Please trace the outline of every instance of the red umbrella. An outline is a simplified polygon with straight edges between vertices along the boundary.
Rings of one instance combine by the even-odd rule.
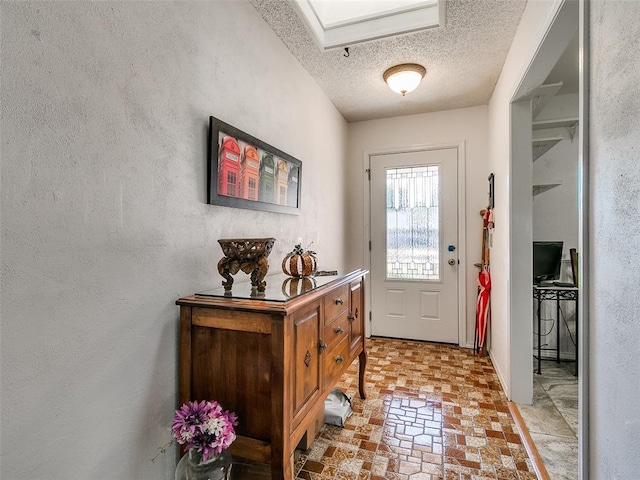
[[[481,356],[486,338],[486,333],[490,315],[490,301],[491,281],[489,269],[489,259],[490,255],[488,238],[490,229],[493,228],[493,213],[491,208],[488,208],[480,212],[483,219],[482,258],[478,280],[478,295],[476,315],[476,338],[477,342],[475,346],[479,356]]]
[[[487,268],[483,268],[479,275],[478,282],[479,286],[479,290],[477,303],[476,320],[478,340],[478,353],[481,357],[486,338],[486,334],[489,315],[490,302],[491,280],[489,271]]]

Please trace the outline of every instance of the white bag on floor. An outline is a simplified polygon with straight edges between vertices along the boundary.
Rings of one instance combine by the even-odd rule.
[[[346,421],[353,413],[350,398],[345,393],[338,389],[334,389],[329,394],[325,400],[325,423],[331,425],[343,427]]]

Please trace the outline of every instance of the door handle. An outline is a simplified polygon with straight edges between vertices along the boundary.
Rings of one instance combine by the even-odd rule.
[[[448,264],[452,266],[454,266],[456,264],[456,260],[452,258],[448,260]]]

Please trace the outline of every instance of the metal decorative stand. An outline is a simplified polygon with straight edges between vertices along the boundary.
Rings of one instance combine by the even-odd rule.
[[[561,316],[560,305],[560,301],[575,301],[576,335],[575,343],[576,347],[576,357],[575,376],[578,375],[578,303],[579,288],[575,287],[545,286],[533,286],[533,297],[537,302],[537,323],[538,333],[540,336],[541,328],[541,310],[542,302],[546,300],[552,300],[556,302],[556,321],[557,325],[556,332],[556,348],[551,350],[556,350],[556,361],[560,364],[560,320]],[[547,348],[543,349],[541,345],[542,342],[539,335],[537,347],[537,369],[535,373],[541,374],[541,352]]]

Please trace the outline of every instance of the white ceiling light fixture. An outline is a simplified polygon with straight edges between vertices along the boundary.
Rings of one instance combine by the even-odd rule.
[[[426,69],[422,65],[411,63],[407,63],[394,66],[386,70],[383,75],[384,81],[387,83],[391,90],[403,96],[417,88],[424,77],[426,73]]]

